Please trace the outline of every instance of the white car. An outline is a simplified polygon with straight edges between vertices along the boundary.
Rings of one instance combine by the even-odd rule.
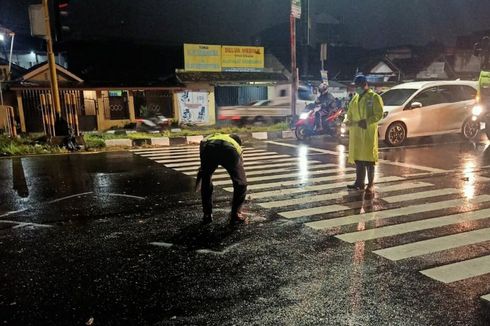
[[[473,106],[476,100],[477,82],[456,80],[452,81],[412,82],[398,85],[387,91],[381,95],[384,103],[384,112],[383,117],[379,124],[379,139],[384,141],[391,146],[401,146],[407,138],[454,133],[461,133],[465,138],[470,139],[475,138],[480,129],[480,125],[471,119]]]

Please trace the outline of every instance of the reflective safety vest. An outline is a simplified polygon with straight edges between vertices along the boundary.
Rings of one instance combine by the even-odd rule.
[[[242,149],[240,145],[231,137],[227,134],[217,133],[209,135],[202,141],[209,142],[217,141],[218,140],[223,141],[228,143],[234,147],[240,156],[242,153]]]
[[[481,71],[479,79],[478,88],[478,96],[479,100],[483,100],[483,99],[487,100],[490,96],[490,71]]]

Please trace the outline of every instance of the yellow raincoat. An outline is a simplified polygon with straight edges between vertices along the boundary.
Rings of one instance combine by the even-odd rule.
[[[344,122],[349,126],[349,153],[348,162],[353,164],[357,161],[361,161],[378,162],[378,127],[377,122],[382,119],[383,113],[383,102],[381,96],[369,88],[361,97],[358,93],[354,96],[349,104],[347,114]],[[367,129],[363,129],[358,126],[358,122],[364,119],[367,121]]]

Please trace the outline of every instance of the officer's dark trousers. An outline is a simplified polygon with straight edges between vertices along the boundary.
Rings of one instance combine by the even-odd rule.
[[[201,191],[203,210],[204,214],[212,214],[212,197],[213,187],[211,179],[214,172],[219,165],[225,168],[229,174],[233,183],[234,191],[231,212],[232,216],[236,216],[245,200],[247,185],[245,170],[244,170],[242,157],[238,153],[234,147],[226,142],[220,141],[202,142],[200,146],[200,155],[201,163],[200,172],[202,176]]]
[[[369,185],[373,185],[374,181],[375,163],[374,162],[366,161],[355,161],[356,165],[356,179],[355,184],[360,187],[364,187],[365,185],[366,171],[367,173],[368,179],[368,183]]]

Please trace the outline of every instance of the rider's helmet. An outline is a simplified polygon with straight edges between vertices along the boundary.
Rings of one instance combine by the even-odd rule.
[[[320,93],[321,94],[325,93],[328,89],[329,86],[328,85],[326,82],[321,83],[318,87],[318,89]]]

